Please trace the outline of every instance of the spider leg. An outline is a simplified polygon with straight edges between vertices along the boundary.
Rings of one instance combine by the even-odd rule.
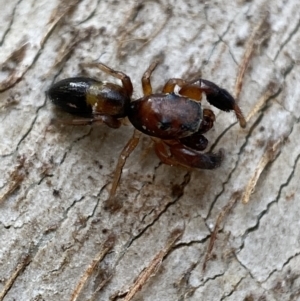
[[[119,128],[121,125],[121,121],[118,119],[111,116],[101,115],[94,115],[90,118],[86,118],[68,119],[52,119],[51,122],[52,124],[65,125],[83,126],[87,125],[98,124],[105,124],[110,127],[113,128]]]
[[[201,100],[201,94],[205,93],[208,102],[219,109],[227,112],[234,111],[238,120],[239,120],[240,126],[244,128],[246,125],[246,121],[243,115],[241,110],[235,100],[228,91],[218,86],[212,82],[202,79],[198,79],[188,83],[181,88],[179,92],[180,94],[197,100]]]
[[[81,68],[90,68],[95,67],[112,76],[122,81],[123,88],[126,90],[127,94],[131,97],[133,92],[133,88],[131,80],[129,76],[128,76],[124,73],[120,71],[117,71],[113,69],[102,63],[96,63],[92,62],[90,63],[82,63],[80,64]]]
[[[170,93],[174,92],[174,89],[177,84],[180,88],[181,87],[186,83],[184,80],[177,78],[172,78],[170,79],[169,79],[166,83],[163,88],[162,93]]]
[[[142,85],[144,96],[151,95],[152,93],[152,88],[150,78],[153,71],[154,71],[158,64],[158,61],[156,60],[151,64],[145,72],[142,78]]]
[[[113,180],[110,192],[109,193],[109,197],[108,201],[111,201],[112,199],[115,195],[120,179],[122,171],[127,159],[132,152],[136,147],[139,141],[141,134],[138,130],[134,130],[133,136],[132,136],[123,149],[119,156],[117,165],[115,171]]]
[[[222,148],[216,153],[202,153],[194,149],[188,147],[178,142],[170,144],[166,141],[161,140],[155,142],[155,150],[157,155],[164,164],[175,166],[182,166],[203,169],[214,169],[219,167],[224,157],[224,152]]]

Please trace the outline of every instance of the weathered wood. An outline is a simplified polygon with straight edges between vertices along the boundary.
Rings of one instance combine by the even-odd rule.
[[[298,186],[300,147],[298,142],[300,110],[299,66],[300,12],[297,1],[238,1],[234,2],[172,1],[47,1],[21,0],[2,2],[0,32],[0,116],[1,120],[0,137],[0,300],[224,300],[298,300],[300,267],[299,190]],[[200,76],[214,82],[235,94],[248,122],[246,129],[240,128],[233,113],[220,112],[213,108],[217,118],[214,128],[206,134],[213,152],[224,147],[226,156],[221,167],[214,171],[192,170],[162,165],[154,153],[150,139],[144,136],[126,163],[118,190],[116,205],[106,203],[118,156],[134,130],[129,124],[116,130],[104,126],[62,127],[51,124],[55,114],[44,92],[57,80],[82,74],[79,63],[98,60],[131,76],[134,87],[134,99],[142,95],[141,76],[152,61],[157,58],[162,61],[152,76],[153,88],[159,91],[167,80],[173,77],[192,79]],[[115,82],[103,72],[94,69],[86,71],[89,76]],[[58,112],[58,119],[66,116]]]

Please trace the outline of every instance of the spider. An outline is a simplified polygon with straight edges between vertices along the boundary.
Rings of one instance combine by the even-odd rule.
[[[135,129],[133,135],[124,148],[119,156],[111,189],[109,195],[109,200],[115,195],[123,167],[128,157],[138,144],[141,133],[151,136],[154,143],[155,152],[163,164],[174,165],[203,169],[213,169],[219,167],[224,157],[224,149],[220,150],[216,153],[202,152],[207,147],[208,141],[203,135],[213,127],[215,116],[211,109],[202,109],[201,103],[202,93],[206,94],[207,101],[212,105],[223,111],[234,111],[241,127],[246,127],[246,122],[240,108],[228,91],[209,81],[201,78],[189,82],[179,78],[170,78],[164,86],[161,93],[153,93],[150,78],[159,61],[154,61],[147,69],[142,77],[143,97],[132,101],[133,86],[130,77],[122,72],[114,70],[102,63],[93,63],[81,64],[85,67],[96,67],[108,74],[122,81],[122,86],[108,82],[104,82],[85,77],[77,77],[64,79],[52,85],[48,91],[49,97],[54,104],[66,111],[79,117],[70,121],[63,121],[64,124],[81,125],[86,125],[94,123],[103,123],[112,128],[120,128],[122,119],[127,117]],[[178,86],[178,92],[174,91]]]

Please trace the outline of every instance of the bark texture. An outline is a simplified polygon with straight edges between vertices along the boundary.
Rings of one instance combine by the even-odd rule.
[[[300,300],[300,209],[298,181],[300,172],[300,145],[297,138],[300,134],[300,88],[299,84],[300,4],[296,1],[207,1],[110,1],[88,0],[76,1],[13,0],[1,5],[0,44],[0,119],[0,300],[10,301],[15,300],[218,300]],[[236,96],[248,122],[246,129],[240,128],[234,115],[213,109],[217,117],[215,125],[206,135],[210,142],[208,149],[215,152],[224,147],[226,156],[221,167],[213,171],[191,170],[161,164],[155,154],[149,137],[143,136],[138,146],[125,165],[117,194],[117,204],[107,204],[108,191],[119,154],[134,130],[129,124],[115,130],[102,125],[78,127],[51,125],[51,118],[64,118],[65,114],[55,113],[44,92],[57,80],[82,74],[79,63],[100,61],[129,75],[134,85],[134,99],[142,95],[140,78],[154,58],[162,61],[152,76],[153,89],[158,92],[169,78],[191,79],[201,76],[229,90]],[[89,76],[114,82],[119,82],[94,68],[86,71]],[[210,106],[203,100],[203,106]]]

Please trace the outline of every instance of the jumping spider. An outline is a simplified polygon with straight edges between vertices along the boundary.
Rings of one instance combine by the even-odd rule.
[[[101,122],[112,128],[117,128],[121,126],[121,120],[127,117],[135,129],[132,137],[122,151],[119,157],[109,198],[111,199],[115,194],[126,159],[138,144],[141,133],[151,136],[154,143],[155,151],[162,163],[170,165],[178,165],[203,169],[214,169],[221,164],[223,157],[223,149],[215,153],[201,153],[207,147],[208,141],[203,135],[212,128],[215,120],[215,114],[209,109],[202,109],[201,105],[202,93],[206,94],[207,101],[212,105],[223,111],[235,111],[241,127],[245,127],[246,122],[239,107],[229,92],[221,88],[212,82],[200,78],[192,81],[186,81],[182,79],[174,78],[169,79],[164,86],[161,93],[152,93],[152,88],[150,80],[151,75],[159,62],[155,61],[148,68],[142,77],[143,97],[136,100],[131,100],[133,89],[131,78],[122,72],[114,70],[101,63],[84,64],[84,67],[97,67],[106,73],[122,81],[122,86],[85,77],[78,77],[63,79],[50,87],[48,94],[53,103],[67,112],[80,117],[64,123],[75,125],[86,125]],[[177,93],[175,87],[180,87]]]

